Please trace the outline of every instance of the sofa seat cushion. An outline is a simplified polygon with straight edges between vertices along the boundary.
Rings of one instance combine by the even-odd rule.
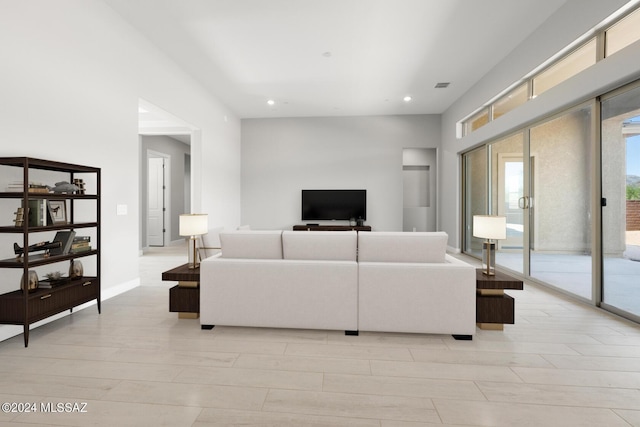
[[[369,232],[358,234],[358,262],[388,262],[411,263],[444,263],[445,259],[448,236],[446,232]]]
[[[220,233],[220,238],[222,254],[222,258],[251,259],[282,259],[282,230],[274,231],[253,230],[249,231],[233,231]]]
[[[357,233],[354,231],[284,231],[282,235],[283,251],[283,258],[291,260],[317,260],[340,261],[356,261],[357,253]]]

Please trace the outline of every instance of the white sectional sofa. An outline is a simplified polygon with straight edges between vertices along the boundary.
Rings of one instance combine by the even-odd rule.
[[[365,331],[451,334],[458,338],[468,339],[474,334],[476,326],[476,301],[475,268],[447,254],[446,249],[448,237],[446,233],[371,232],[358,234],[359,302],[358,330]]]
[[[358,330],[367,331],[451,334],[457,338],[470,339],[475,331],[475,268],[446,254],[447,233],[357,232],[351,231],[233,231],[220,234],[222,253],[201,261],[200,316],[202,328],[207,330],[215,325],[339,330],[355,335]]]
[[[220,233],[222,254],[201,261],[200,316],[204,329],[211,325],[221,325],[357,331],[358,290],[356,253],[357,232],[247,231]]]

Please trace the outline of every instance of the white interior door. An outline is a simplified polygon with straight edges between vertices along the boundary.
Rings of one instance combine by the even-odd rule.
[[[165,222],[165,204],[164,187],[164,158],[148,158],[148,206],[147,229],[147,244],[150,246],[164,246]]]

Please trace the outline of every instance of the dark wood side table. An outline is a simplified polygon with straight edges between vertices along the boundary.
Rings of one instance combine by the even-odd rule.
[[[490,276],[483,274],[482,269],[476,269],[476,286],[477,290],[476,305],[476,319],[477,325],[480,329],[499,330],[504,330],[504,324],[515,324],[515,299],[504,293],[504,289],[523,290],[523,282],[497,270],[494,276]]]
[[[179,318],[197,319],[199,316],[199,302],[200,304],[199,292],[200,268],[191,269],[185,264],[162,273],[162,281],[178,281],[178,284],[170,289],[169,302],[169,312],[179,312]]]

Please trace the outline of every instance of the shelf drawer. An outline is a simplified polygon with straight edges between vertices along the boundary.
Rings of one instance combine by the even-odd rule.
[[[40,296],[40,292],[29,301],[29,318],[30,322],[36,321],[92,300],[98,298],[99,294],[99,280],[96,278],[87,278],[77,283],[56,289],[54,287],[51,291]]]
[[[498,296],[485,296],[477,295],[476,300],[476,322],[481,323],[490,323],[513,324],[515,323],[514,317],[514,299],[510,296],[505,294]]]
[[[98,298],[100,294],[100,283],[98,278],[92,277],[88,277],[48,290],[38,289],[29,296],[27,313],[29,323],[34,322]],[[25,308],[22,291],[16,291],[0,296],[0,322],[22,324],[25,319]]]
[[[177,285],[170,289],[170,312],[180,312],[199,313],[199,288],[181,287]]]

